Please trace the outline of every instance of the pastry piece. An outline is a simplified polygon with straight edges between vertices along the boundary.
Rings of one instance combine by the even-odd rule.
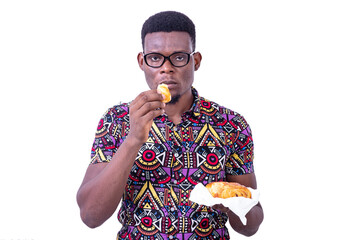
[[[232,182],[213,182],[208,184],[207,183],[206,187],[212,195],[213,197],[220,198],[240,197],[251,198],[251,193],[249,189],[242,185],[238,183]]]
[[[166,103],[170,102],[171,98],[171,95],[167,85],[165,84],[160,84],[159,86],[158,84],[157,90],[159,93],[164,95],[165,97],[165,99],[161,101],[165,103]]]

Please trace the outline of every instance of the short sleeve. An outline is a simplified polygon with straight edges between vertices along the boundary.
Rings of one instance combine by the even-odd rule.
[[[122,143],[123,127],[125,124],[124,117],[128,113],[120,106],[115,106],[115,107],[108,109],[104,114],[100,120],[95,134],[95,138],[92,146],[91,153],[91,164],[102,162],[109,162],[121,144]]]
[[[237,128],[232,138],[233,139],[231,148],[232,152],[226,164],[225,168],[226,174],[231,175],[242,175],[254,172],[253,162],[254,156],[254,146],[253,142],[252,133],[250,127],[246,121],[242,116],[237,114],[231,121],[231,125]]]

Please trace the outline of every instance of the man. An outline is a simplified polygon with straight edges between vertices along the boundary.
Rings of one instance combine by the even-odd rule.
[[[234,230],[247,236],[253,235],[258,229],[263,219],[263,213],[260,203],[252,208],[247,215],[247,226],[243,225],[238,217],[230,210],[222,205],[209,207],[190,202],[189,197],[191,191],[197,183],[205,184],[215,181],[226,181],[237,182],[249,187],[256,188],[256,180],[253,170],[253,145],[250,128],[242,116],[230,110],[199,96],[197,90],[192,87],[195,71],[199,69],[202,58],[201,54],[195,51],[195,26],[189,18],[181,13],[169,11],[156,14],[148,19],[143,25],[142,34],[143,52],[138,54],[138,64],[143,71],[150,90],[140,93],[132,102],[114,106],[107,111],[99,123],[91,154],[92,159],[79,190],[77,198],[81,213],[81,217],[85,224],[92,228],[99,226],[113,214],[122,198],[121,208],[117,216],[123,228],[118,233],[118,239],[230,239],[225,223],[228,219]],[[158,93],[156,89],[160,83],[168,84],[172,97],[171,103],[163,103],[164,96]]]

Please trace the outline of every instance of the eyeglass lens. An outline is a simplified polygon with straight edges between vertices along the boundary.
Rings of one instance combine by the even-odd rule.
[[[171,64],[177,67],[181,67],[186,65],[188,63],[190,54],[186,53],[178,52],[180,53],[174,53],[167,57],[166,57],[159,53],[154,53],[146,54],[145,57],[146,62],[149,66],[154,67],[158,67],[162,66],[166,59],[166,58],[169,59]]]

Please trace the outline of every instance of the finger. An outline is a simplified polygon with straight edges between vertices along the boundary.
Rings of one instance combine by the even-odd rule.
[[[150,121],[154,119],[154,118],[163,114],[164,114],[165,110],[163,109],[156,109],[152,111],[150,111],[141,118],[145,121]]]
[[[160,110],[165,108],[165,103],[157,101],[155,102],[148,102],[143,104],[140,108],[136,110],[136,115],[140,117],[145,115],[150,112],[152,112],[156,110]]]
[[[160,100],[150,101],[149,98],[145,97],[141,98],[143,99],[138,99],[138,101],[132,103],[129,107],[129,113],[132,115],[136,114],[137,116],[141,116],[146,114],[149,110],[150,111],[154,110],[158,108],[165,108],[165,104]]]
[[[229,208],[224,206],[225,205],[220,204],[216,204],[211,207],[217,210],[220,211],[221,211],[225,213],[227,213],[231,210]]]
[[[132,102],[134,107],[136,107],[137,105],[138,108],[143,105],[143,104],[147,102],[157,101],[161,101],[165,98],[164,97],[161,93],[160,95],[156,90],[150,90],[143,92],[138,95]]]
[[[211,207],[215,208],[224,208],[223,204],[216,204]]]

